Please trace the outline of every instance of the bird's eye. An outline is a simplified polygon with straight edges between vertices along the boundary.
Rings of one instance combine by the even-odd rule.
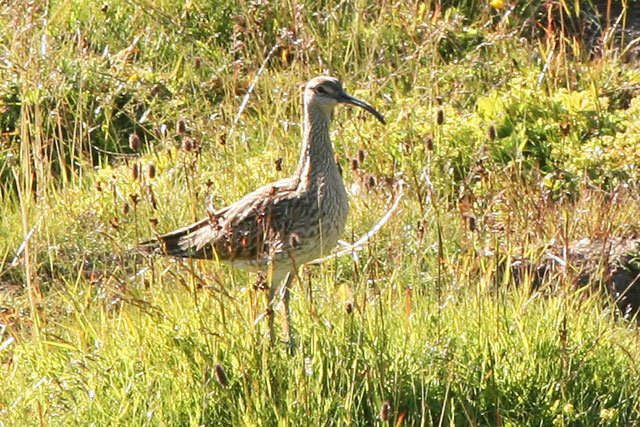
[[[316,92],[321,94],[325,94],[327,93],[325,89],[321,86],[320,86],[316,88]]]

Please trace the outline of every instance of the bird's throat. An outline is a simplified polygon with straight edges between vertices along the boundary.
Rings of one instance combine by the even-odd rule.
[[[329,127],[331,119],[330,115],[323,114],[323,112],[305,111],[305,116],[302,147],[301,153],[296,172],[301,180],[300,184],[308,188],[313,186],[322,176],[326,176],[330,174],[338,173],[338,169],[335,161],[334,153],[330,137]]]

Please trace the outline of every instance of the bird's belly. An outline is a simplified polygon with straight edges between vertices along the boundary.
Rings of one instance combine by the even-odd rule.
[[[332,186],[327,185],[322,194],[323,197],[318,197],[318,214],[316,222],[313,227],[315,231],[310,232],[307,238],[311,247],[308,261],[329,254],[335,247],[345,228],[348,214],[348,202],[346,192],[341,182],[337,182]]]
[[[348,204],[347,195],[341,181],[324,184],[308,192],[280,218],[272,223],[274,240],[266,246],[266,250],[254,259],[244,259],[228,260],[234,267],[251,271],[265,271],[271,265],[278,269],[284,269],[293,270],[313,260],[330,254],[334,249],[345,228],[348,214]]]

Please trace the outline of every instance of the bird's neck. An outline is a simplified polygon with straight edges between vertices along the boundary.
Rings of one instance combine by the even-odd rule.
[[[304,117],[302,149],[296,172],[301,179],[301,183],[307,185],[311,185],[323,176],[331,174],[339,174],[335,160],[333,148],[330,139],[330,135],[329,128],[331,120],[331,112],[326,112],[318,109],[314,110],[305,105]]]

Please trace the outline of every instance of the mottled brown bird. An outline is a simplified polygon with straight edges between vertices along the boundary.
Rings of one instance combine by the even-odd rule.
[[[268,311],[270,338],[274,340],[273,323],[276,290],[281,283],[285,318],[284,329],[289,345],[293,347],[289,307],[290,287],[298,269],[301,265],[327,254],[334,248],[345,227],[348,211],[347,195],[331,143],[329,129],[335,106],[340,103],[358,106],[373,114],[381,123],[385,123],[382,115],[369,104],[345,93],[339,80],[328,76],[318,76],[305,85],[303,103],[304,113],[302,146],[299,162],[293,175],[259,188],[229,206],[209,213],[208,217],[190,225],[141,244],[143,250],[182,258],[211,259],[222,261],[241,269],[265,273],[269,284],[269,306]]]

